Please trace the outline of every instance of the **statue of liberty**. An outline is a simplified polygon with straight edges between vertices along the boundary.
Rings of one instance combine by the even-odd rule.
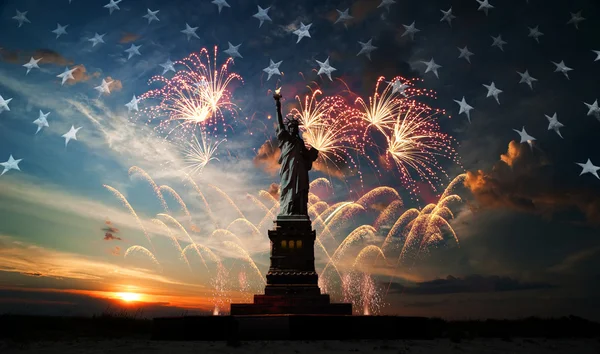
[[[299,125],[299,121],[295,119],[289,119],[287,122],[287,129],[284,123],[281,111],[281,95],[278,89],[273,96],[276,102],[278,123],[277,136],[281,153],[279,160],[280,168],[280,210],[279,215],[303,215],[308,216],[308,210],[307,206],[308,202],[309,182],[308,172],[312,167],[312,163],[318,158],[318,152],[315,148],[308,149],[300,135]]]

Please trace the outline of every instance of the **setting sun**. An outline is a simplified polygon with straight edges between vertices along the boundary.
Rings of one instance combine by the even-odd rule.
[[[141,295],[136,293],[126,292],[122,292],[120,293],[116,293],[116,296],[120,299],[126,302],[130,302],[139,301],[141,300]]]

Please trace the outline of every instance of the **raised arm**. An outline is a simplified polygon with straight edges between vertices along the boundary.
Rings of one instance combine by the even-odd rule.
[[[284,131],[285,129],[281,109],[281,104],[280,100],[282,96],[279,92],[276,92],[273,97],[274,98],[276,102],[277,116],[279,131]]]

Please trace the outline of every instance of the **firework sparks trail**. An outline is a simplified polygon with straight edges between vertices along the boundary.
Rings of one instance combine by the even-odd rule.
[[[267,191],[263,190],[259,191],[259,197],[264,198],[271,201],[275,204],[276,203],[278,203],[278,201],[272,194]]]
[[[103,185],[104,189],[105,188],[111,192],[117,197],[128,210],[130,213],[135,219],[142,230],[146,238],[150,244],[153,250],[155,251],[154,246],[143,224],[137,214],[133,208],[124,196],[119,191],[112,187],[108,185]]]
[[[234,242],[228,241],[224,241],[225,245],[236,250],[238,254],[242,256],[242,259],[246,260],[248,263],[257,274],[262,281],[265,284],[265,280],[262,274],[256,265],[254,261],[250,256],[247,251]]]
[[[252,201],[255,205],[264,211],[266,216],[271,216],[269,217],[275,218],[275,216],[259,199],[254,196],[250,194],[247,194],[246,197]]]
[[[251,230],[253,236],[257,236],[261,234],[258,228],[251,222],[248,219],[244,218],[238,218],[233,221],[227,226],[227,230],[230,231],[236,224],[240,224],[250,230]]]
[[[321,200],[318,196],[313,193],[309,192],[308,197],[308,205],[309,203],[311,207],[313,203],[314,204],[320,202]]]
[[[152,178],[146,171],[141,168],[137,166],[133,166],[129,169],[128,173],[130,177],[135,176],[133,175],[138,174],[149,183],[160,202],[165,212],[169,212],[168,206],[165,200],[162,195],[158,186]]]
[[[374,237],[376,230],[372,226],[368,225],[362,225],[354,230],[346,237],[343,240],[338,246],[331,257],[330,256],[330,261],[326,264],[321,273],[324,274],[330,265],[335,264],[343,255],[348,248],[352,245],[364,238],[369,237]]]
[[[354,204],[354,202],[348,201],[347,202],[343,202],[337,203],[329,207],[321,216],[321,217],[326,216],[325,220],[324,218],[324,223],[327,224],[342,210],[350,205]]]
[[[174,63],[184,68],[177,71],[171,79],[163,76],[155,76],[150,79],[149,84],[162,83],[161,88],[151,90],[140,96],[141,100],[157,101],[158,103],[141,111],[148,116],[148,124],[155,120],[159,121],[157,129],[168,136],[175,131],[181,131],[184,136],[198,127],[206,129],[212,127],[215,132],[219,130],[217,125],[220,121],[226,133],[228,125],[224,116],[224,111],[228,111],[233,117],[237,116],[238,107],[232,101],[231,84],[236,81],[243,83],[242,77],[235,73],[229,73],[229,67],[233,60],[229,57],[218,69],[217,60],[218,47],[214,46],[214,59],[212,59],[208,50],[204,47],[197,53],[193,53],[181,60]]]
[[[274,206],[269,209],[269,213],[263,217],[257,226],[257,227],[259,230],[263,228],[265,224],[268,220],[272,220],[273,218],[269,216],[274,215],[274,214],[279,208],[279,202],[277,202]]]
[[[190,270],[191,271],[192,270],[190,264],[177,239],[169,227],[162,220],[156,219],[152,219],[151,221],[156,224],[162,227],[166,232],[168,236],[172,241],[173,244],[177,249],[180,254],[181,260],[182,258]]]
[[[428,220],[427,229],[424,237],[421,243],[419,250],[426,245],[428,240],[429,240],[428,235],[437,234],[441,234],[439,230],[441,227],[445,227],[450,233],[455,241],[457,245],[460,245],[459,240],[455,232],[452,227],[445,218],[439,215],[435,214],[430,214],[430,220]],[[433,230],[430,228],[435,228]]]
[[[309,208],[309,213],[312,217],[313,228],[320,231],[319,232],[317,238],[318,239],[320,240],[326,236],[329,236],[330,240],[335,240],[335,237],[327,224],[322,219],[320,214],[315,211],[316,212],[312,212]]]
[[[390,187],[377,187],[366,193],[355,202],[360,205],[364,208],[366,208],[375,203],[375,199],[381,198],[387,195],[393,200],[401,200],[399,193],[394,189]]]
[[[201,244],[195,242],[186,246],[182,251],[183,254],[186,255],[188,251],[195,251],[197,254],[199,249],[207,253],[210,258],[216,265],[217,269],[217,273],[215,274],[215,278],[217,278],[221,275],[220,271],[222,270],[222,263],[220,258],[209,248]],[[215,279],[211,279],[211,281],[215,286]],[[205,262],[204,264],[207,270],[209,269]],[[200,256],[202,261],[204,262],[204,257]],[[220,280],[216,280],[217,282]]]
[[[369,273],[352,270],[344,275],[342,283],[343,301],[352,303],[353,305],[354,312],[358,314],[365,315],[377,314],[383,305],[383,300],[380,292],[378,288]]]
[[[196,246],[195,242],[184,227],[174,218],[170,215],[168,214],[161,213],[156,215],[164,218],[168,220],[172,223],[176,225],[179,229],[181,231],[185,234],[190,242],[194,247],[198,255],[201,259],[205,267],[208,269],[207,265],[202,255]]]
[[[252,296],[249,292],[251,291],[251,287],[248,281],[247,276],[245,269],[243,269],[239,271],[238,276],[238,284],[239,290],[242,294],[244,301],[248,302],[252,301]]]
[[[364,207],[356,203],[352,202],[342,206],[331,215],[324,222],[329,226],[330,230],[334,231],[340,229],[343,224],[347,221],[358,215],[358,213],[367,211]]]
[[[383,227],[392,227],[394,220],[398,220],[400,210],[404,207],[403,200],[394,200],[388,205],[386,207],[380,214],[374,222],[373,225],[378,231]]]
[[[308,210],[309,215],[313,216],[313,219],[317,217],[329,207],[329,205],[324,201],[318,201],[318,202],[311,205]]]
[[[462,185],[466,179],[467,175],[466,173],[463,173],[454,178],[448,185],[440,197],[440,200],[442,200],[449,196],[458,185]]]
[[[227,269],[220,263],[217,263],[217,269],[216,276],[212,279],[213,291],[213,303],[214,307],[213,311],[213,315],[219,315],[226,306],[227,301],[226,294],[227,281],[229,273]]]
[[[130,247],[125,251],[124,258],[127,258],[130,254],[134,252],[138,252],[147,256],[154,264],[160,268],[162,267],[156,258],[153,253],[143,246],[135,245]]]
[[[244,214],[242,212],[236,204],[227,193],[226,193],[218,187],[214,185],[210,184],[206,184],[214,190],[226,200],[230,206],[234,208],[234,209],[238,214],[241,218],[245,218]]]
[[[447,205],[450,203],[459,203],[463,200],[457,195],[448,195],[448,189],[447,187],[442,196],[446,197],[441,197],[435,207],[431,212],[429,220],[427,227],[432,227],[432,223],[435,216],[440,216],[444,219],[449,219],[447,218],[453,219],[454,215],[450,209]],[[457,177],[453,182],[457,180]],[[449,186],[452,186],[452,182]]]
[[[391,242],[394,238],[399,232],[407,227],[409,223],[416,219],[420,214],[419,210],[415,209],[416,208],[411,208],[403,213],[395,222],[389,231],[382,245],[382,249],[385,250],[386,248]]]
[[[309,208],[308,212],[313,224],[314,229],[320,229],[320,233],[319,237],[323,237],[327,233],[333,240],[334,238],[329,227],[325,222],[322,217],[323,213],[328,210],[329,206],[326,202],[320,202],[313,205]]]
[[[375,245],[368,245],[361,250],[355,258],[352,267],[355,268],[367,261],[366,260],[367,256],[372,253],[376,254],[378,259],[380,256],[387,264],[387,259],[384,254],[381,248]]]
[[[396,269],[400,265],[401,260],[405,258],[409,248],[417,244],[419,246],[411,268],[413,267],[421,251],[430,244],[430,240],[436,240],[443,239],[441,232],[441,228],[445,228],[450,233],[457,244],[459,244],[459,240],[453,228],[444,217],[440,215],[447,209],[452,217],[452,213],[447,206],[448,203],[462,200],[458,195],[447,195],[445,198],[441,199],[435,204],[429,204],[420,211],[414,209],[410,209],[401,216],[396,223],[405,223],[410,220],[406,228],[409,230],[396,262]],[[391,229],[383,243],[382,250],[390,242],[393,235]],[[391,275],[387,288],[386,295],[389,290],[392,282],[395,276]],[[460,179],[459,175],[455,180]]]
[[[327,258],[328,262],[327,264],[331,264],[341,280],[342,277],[341,274],[337,266],[332,257],[327,250],[327,249],[320,240],[316,239],[315,242],[316,245],[319,246]],[[322,272],[323,274],[325,271],[325,267]]]
[[[183,249],[183,253],[185,254],[189,251],[193,250],[197,253],[199,249],[207,253],[212,261],[218,264],[221,264],[221,260],[210,248],[199,243],[194,242],[188,245]]]
[[[343,207],[344,205],[352,203],[351,201],[341,201],[343,202],[339,202],[332,205],[328,205],[327,209],[320,214],[320,217],[324,219],[326,221],[328,221],[332,215],[339,211],[339,208]]]
[[[327,178],[321,177],[317,178],[316,178],[311,182],[310,183],[310,189],[314,190],[316,188],[322,187],[328,190],[332,190],[333,188],[330,181]]]
[[[189,182],[191,183],[193,188],[200,197],[202,200],[206,208],[208,214],[215,228],[218,228],[219,226],[207,200],[202,192],[199,187],[189,174],[188,174],[184,172],[185,179]]]
[[[371,258],[375,262],[381,257],[384,261],[385,266],[394,266],[387,261],[391,256],[389,246],[392,241],[400,240],[401,249],[392,276],[393,277],[401,260],[407,259],[408,251],[427,252],[429,248],[438,245],[446,239],[444,235],[450,234],[458,244],[458,237],[446,219],[453,218],[453,213],[449,205],[462,200],[457,195],[451,194],[451,190],[460,182],[461,176],[457,176],[448,186],[437,203],[427,205],[420,210],[410,209],[402,213],[403,202],[397,191],[388,187],[377,187],[359,197],[357,202],[339,202],[331,206],[319,197],[314,194],[309,210],[318,234],[315,245],[324,255],[324,268],[320,271],[319,280],[324,287],[332,291],[338,278],[341,282],[343,296],[350,296],[357,307],[364,307],[364,313],[373,313],[375,308],[381,305],[381,293],[373,286],[369,267]],[[226,229],[216,228],[208,237],[214,237],[218,234],[226,236],[225,241],[220,237],[221,243],[230,248],[256,272],[264,283],[264,278],[241,238],[236,233],[258,235],[266,219],[273,216],[274,208],[279,207],[276,201],[268,192],[262,191],[264,195],[268,194],[274,205],[270,210],[259,199],[251,198],[265,213],[258,225],[247,219],[239,211],[240,217],[230,222]],[[158,219],[151,220],[166,230],[181,255],[182,260],[188,264],[187,252],[192,250],[201,257],[205,267],[209,269],[203,256],[207,252],[219,263],[219,259],[210,248],[195,243],[182,225],[173,217],[166,213],[156,215],[165,219],[168,224],[172,223],[186,234],[191,243],[182,249],[166,223]],[[377,215],[373,225],[362,225],[353,230],[338,243],[332,255],[327,248],[332,245],[321,241],[323,235],[330,234],[335,242],[335,236],[345,232],[354,221],[358,213],[372,213],[372,205],[383,202],[387,204],[386,208]],[[224,309],[225,287],[225,278],[229,278],[230,272],[222,272],[219,267],[215,279],[210,279],[215,288],[215,294],[220,300],[215,303],[215,311],[219,312]],[[159,186],[159,192],[169,193],[175,198],[187,216],[192,216],[178,193],[168,186]],[[141,222],[133,209],[120,193],[110,186],[104,186],[110,191],[125,205],[141,226]],[[223,191],[211,185],[222,197],[218,200],[236,207],[235,202]],[[348,263],[349,251],[360,243],[362,244],[352,263]],[[381,245],[370,244],[375,241],[379,242],[383,225],[390,228]],[[350,274],[361,274],[360,279],[353,277],[347,277],[341,265],[350,266]],[[133,251],[145,253],[142,249],[133,248],[127,252],[128,256]],[[314,183],[330,185],[327,179]],[[196,188],[209,210],[206,200],[200,191]],[[328,272],[328,268],[333,268],[334,272]],[[404,239],[395,236],[406,235]]]
[[[313,190],[317,188],[322,187],[326,189],[331,190],[333,189],[331,182],[327,179],[323,177],[320,177],[315,179],[311,182],[309,186],[309,190]]]
[[[380,292],[371,276],[367,273],[363,273],[362,280],[360,285],[362,302],[363,304],[363,315],[368,315],[375,314],[379,313],[380,309],[383,305],[383,300],[381,296]]]
[[[238,246],[243,248],[244,244],[242,240],[234,233],[226,229],[217,229],[212,232],[209,237],[210,238],[216,237],[217,234],[221,234],[225,236],[228,236],[234,239],[237,242],[232,242],[238,244]]]
[[[163,191],[168,193],[177,201],[180,206],[181,209],[184,213],[188,219],[190,225],[193,225],[191,215],[188,209],[186,204],[181,197],[174,189],[167,185],[162,185],[158,187],[160,192],[161,192],[161,196]]]
[[[414,246],[418,241],[419,237],[423,237],[426,231],[429,219],[429,215],[421,211],[420,215],[414,220],[414,222],[406,239],[403,246],[397,261],[397,265],[405,257],[410,247]]]

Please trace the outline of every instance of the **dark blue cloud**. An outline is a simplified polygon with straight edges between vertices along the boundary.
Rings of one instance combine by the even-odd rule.
[[[544,289],[548,289],[556,287],[555,285],[541,282],[524,282],[509,277],[505,277],[490,275],[485,276],[479,275],[470,275],[462,278],[449,275],[444,279],[437,279],[429,281],[419,282],[412,286],[403,285],[396,283],[391,283],[390,290],[392,292],[410,295],[436,295],[445,294],[468,293],[503,292]]]

